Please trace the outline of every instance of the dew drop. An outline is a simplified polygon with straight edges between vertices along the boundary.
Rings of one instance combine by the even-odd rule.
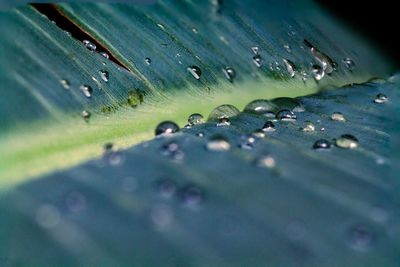
[[[276,104],[272,103],[271,101],[260,99],[253,101],[246,105],[243,111],[243,112],[248,113],[260,115],[267,117],[275,117],[275,113],[274,113],[277,109],[277,108]]]
[[[313,77],[316,81],[320,81],[325,75],[325,71],[319,66],[317,65],[313,65],[311,71],[311,73]]]
[[[259,55],[258,54],[260,50],[259,46],[253,46],[251,49],[255,55]]]
[[[291,51],[291,47],[289,45],[285,45],[283,46],[289,54],[290,53],[293,51]]]
[[[295,112],[304,112],[305,110],[305,109],[302,103],[296,99],[295,98],[285,97],[281,97],[273,99],[270,101],[277,106],[280,110],[286,109]]]
[[[349,149],[353,149],[357,147],[358,146],[358,142],[357,137],[356,139],[353,135],[347,134],[343,134],[345,135],[342,135],[338,138],[336,140],[336,146],[343,148]]]
[[[291,61],[287,59],[282,59],[282,60],[285,64],[288,72],[291,78],[293,78],[295,76],[296,68],[295,64]]]
[[[102,54],[100,55],[107,59],[109,59],[109,54],[105,52],[101,52],[100,54]]]
[[[157,125],[157,126],[155,130],[155,136],[166,136],[171,135],[178,132],[179,130],[179,126],[175,123],[171,121],[164,121]]]
[[[233,82],[234,78],[235,80],[236,74],[236,73],[234,69],[230,67],[225,67],[223,70],[223,72],[228,81]]]
[[[211,112],[208,118],[208,121],[215,120],[217,120],[221,118],[230,118],[238,115],[240,112],[235,106],[227,104],[225,104],[217,107]]]
[[[198,208],[203,202],[204,200],[204,194],[201,189],[195,186],[189,186],[181,190],[180,194],[180,198],[182,202],[183,205],[189,208],[194,209]]]
[[[89,122],[90,116],[91,118],[91,113],[89,111],[83,110],[81,114],[85,121],[88,122]]]
[[[259,68],[262,66],[262,60],[260,55],[257,55],[253,57],[252,60],[255,65]]]
[[[309,74],[307,72],[303,71],[301,73],[301,77],[304,83],[305,82],[307,82],[305,81],[309,78]]]
[[[307,132],[311,132],[315,130],[315,128],[314,124],[310,121],[306,120],[308,121],[304,121],[302,125],[302,131]]]
[[[282,121],[296,121],[297,118],[294,112],[293,112],[289,110],[285,109],[280,111],[277,113],[277,119],[281,120]]]
[[[160,152],[162,155],[167,156],[174,160],[182,160],[184,156],[184,152],[180,149],[178,144],[175,142],[170,142],[166,144],[165,144],[161,147]]]
[[[221,135],[217,135],[210,138],[210,139],[206,144],[206,149],[209,151],[215,152],[219,152],[226,151],[230,149],[230,145],[228,141],[222,136]]]
[[[195,113],[191,115],[188,118],[188,122],[189,126],[194,126],[192,125],[200,124],[204,122],[204,118],[201,114]]]
[[[335,64],[336,65],[329,56],[320,51],[310,43],[306,40],[304,40],[304,41],[309,48],[316,61],[321,65],[324,72],[325,73],[329,74],[333,72],[335,68]]]
[[[383,103],[387,102],[388,101],[388,97],[384,94],[381,93],[377,94],[377,95],[373,102],[376,103],[380,104]]]
[[[264,132],[271,132],[276,130],[275,126],[272,121],[268,121],[263,125],[262,130]]]
[[[374,235],[370,227],[369,227],[365,225],[356,225],[349,230],[349,235],[350,247],[357,251],[364,252],[370,249],[374,239]]]
[[[65,89],[69,89],[70,87],[70,82],[68,80],[64,79],[63,79],[61,80],[60,81],[60,82]]]
[[[187,69],[192,76],[196,79],[199,80],[201,76],[202,73],[199,67],[195,66],[191,66],[187,68]]]
[[[263,129],[257,129],[253,131],[252,134],[254,137],[259,138],[264,138],[265,136],[265,131],[264,133]]]
[[[105,82],[108,82],[109,80],[109,72],[105,70],[100,70],[99,72],[102,80]]]
[[[345,58],[341,61],[343,61],[343,63],[348,70],[351,71],[354,69],[355,65],[354,61],[350,58]]]
[[[147,65],[151,65],[151,59],[147,57],[146,59],[145,57],[145,62]]]
[[[333,120],[340,121],[346,121],[345,117],[344,116],[341,112],[335,112],[331,115],[331,119]]]
[[[328,140],[324,139],[319,139],[321,140],[318,140],[314,143],[313,148],[314,149],[320,151],[330,150],[332,146],[332,145]]]
[[[87,98],[90,98],[92,96],[93,90],[90,86],[86,85],[82,85],[81,87],[80,85],[80,89]]]
[[[254,136],[252,135],[243,135],[242,137],[241,135],[240,141],[239,148],[246,150],[250,150],[254,148],[255,142],[256,140]]]
[[[272,157],[268,155],[261,155],[263,156],[258,156],[255,160],[255,162],[256,166],[266,168],[271,168],[275,167],[275,159]]]
[[[85,47],[91,51],[95,51],[97,47],[96,46],[96,45],[88,40],[83,40],[83,45],[84,43]]]
[[[230,119],[226,117],[221,117],[223,118],[219,118],[217,123],[216,126],[230,126],[231,124]]]

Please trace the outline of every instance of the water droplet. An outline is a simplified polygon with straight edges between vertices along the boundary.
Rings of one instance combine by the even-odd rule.
[[[200,137],[204,137],[205,134],[202,132],[198,132],[200,133],[196,133],[196,136]]]
[[[70,82],[68,80],[64,79],[60,80],[60,81],[62,85],[65,89],[69,89],[70,87]]]
[[[260,115],[267,117],[275,117],[275,111],[277,110],[277,106],[273,103],[271,101],[260,99],[253,101],[246,105],[243,111],[243,112],[248,113],[250,113]]]
[[[58,210],[55,206],[48,204],[46,204],[39,207],[36,213],[36,220],[39,225],[44,228],[52,228],[56,226],[59,223],[60,219],[60,214]]]
[[[82,114],[82,116],[86,122],[88,122],[91,116],[91,113],[89,111],[83,110],[81,116]]]
[[[293,52],[291,51],[291,47],[288,45],[283,45],[284,49],[285,48],[288,53],[289,53]]]
[[[83,40],[83,43],[85,46],[87,48],[91,51],[95,51],[97,47],[96,46],[96,45],[88,40]]]
[[[184,152],[180,149],[178,144],[175,142],[173,141],[166,144],[165,144],[161,147],[160,151],[162,155],[167,156],[174,160],[182,160],[184,156]]]
[[[231,125],[231,123],[229,119],[230,118],[224,117],[220,118],[219,118],[217,123],[216,126],[227,126]]]
[[[243,135],[242,137],[241,135],[240,141],[239,148],[247,150],[250,150],[254,148],[255,142],[256,140],[254,136],[252,135]]]
[[[303,71],[302,70],[301,75],[303,82],[307,82],[305,81],[309,78],[309,74],[307,72]]]
[[[253,62],[257,67],[261,67],[262,65],[262,60],[260,55],[257,55],[252,58]]]
[[[147,65],[151,65],[151,59],[147,57],[146,59],[145,57],[145,62]]]
[[[325,71],[319,66],[317,65],[313,65],[311,71],[312,76],[313,76],[316,81],[320,81],[325,75]]]
[[[291,78],[293,78],[295,76],[296,68],[295,64],[291,61],[287,59],[282,59],[282,60],[285,64],[288,72]]]
[[[223,70],[223,72],[228,81],[233,82],[234,78],[235,80],[236,74],[236,73],[234,69],[230,67],[225,67]]]
[[[195,79],[199,80],[201,76],[202,73],[199,67],[195,66],[191,66],[187,68],[187,69]]]
[[[177,188],[176,184],[172,181],[168,179],[166,179],[158,182],[156,186],[157,188],[158,193],[160,196],[161,197],[165,199],[171,199],[175,194],[177,190]]]
[[[304,121],[302,125],[302,131],[306,132],[310,132],[315,130],[315,128],[314,124],[310,121],[306,120],[308,121]]]
[[[163,24],[157,23],[157,26],[161,28],[162,30],[166,30],[165,26]]]
[[[329,74],[333,72],[335,68],[335,64],[329,56],[320,51],[310,43],[306,40],[304,40],[304,41],[309,48],[316,61],[321,65],[324,72],[325,73]]]
[[[275,167],[275,160],[272,156],[268,155],[261,155],[263,156],[258,156],[255,160],[255,162],[256,166],[266,168],[271,168]]]
[[[346,121],[345,117],[344,116],[341,112],[335,112],[331,115],[331,119],[333,120],[340,121]]]
[[[92,96],[93,90],[90,86],[86,85],[82,85],[81,87],[80,85],[80,89],[87,98],[90,98]]]
[[[105,52],[101,52],[100,54],[102,54],[100,55],[107,59],[109,59],[109,54]]]
[[[100,70],[99,72],[102,80],[105,82],[108,82],[109,80],[109,72],[105,70]]]
[[[211,112],[208,118],[208,121],[215,120],[217,120],[221,118],[230,118],[238,115],[240,112],[235,106],[227,104],[225,104],[217,107]]]
[[[199,204],[200,206],[204,200],[204,195],[202,191],[199,187],[193,186],[189,186],[181,190],[180,194],[180,198],[184,206],[185,206],[189,208],[194,209],[198,208]]]
[[[349,230],[349,236],[350,246],[354,249],[361,252],[367,251],[371,246],[373,242],[374,238],[374,235],[370,227],[369,227],[365,225],[356,225]]]
[[[350,71],[352,71],[354,69],[355,65],[354,61],[350,58],[345,58],[342,60],[346,68]]]
[[[204,122],[204,118],[201,114],[195,113],[191,115],[188,118],[188,124],[191,126],[202,123]]]
[[[296,121],[297,118],[294,112],[293,112],[289,110],[285,109],[280,111],[277,113],[277,119],[281,120],[282,121]]]
[[[260,50],[259,46],[254,46],[250,49],[252,50],[254,54],[258,55],[258,54]]]
[[[314,144],[313,147],[314,149],[319,151],[330,150],[332,146],[332,145],[328,140],[324,139],[319,139],[321,140],[317,140]]]
[[[219,152],[226,151],[230,149],[230,145],[224,137],[220,135],[216,135],[211,138],[210,139],[206,144],[206,149],[209,151],[215,152]]]
[[[280,110],[286,109],[295,112],[304,112],[305,110],[305,109],[302,103],[298,100],[294,98],[286,97],[280,97],[278,98],[272,99],[271,102],[276,105],[279,109]]]
[[[340,137],[336,139],[336,144],[337,146],[342,148],[353,149],[357,147],[358,145],[358,141],[353,135],[347,134],[343,134],[345,135],[341,135]]]
[[[193,33],[198,34],[198,29],[196,28],[192,28]]]
[[[381,93],[377,94],[377,95],[373,102],[376,103],[380,103],[378,104],[384,103],[388,101],[388,97],[384,94]]]
[[[166,121],[159,123],[155,130],[155,134],[157,137],[160,136],[167,136],[178,132],[179,130],[179,126],[175,123],[171,121]]]
[[[262,130],[264,132],[271,132],[276,130],[275,125],[272,123],[274,122],[268,121],[263,125]]]
[[[66,196],[65,203],[66,207],[72,212],[76,213],[86,209],[86,200],[85,196],[78,192],[71,192]]]
[[[265,134],[263,130],[261,129],[257,129],[253,131],[252,134],[254,137],[259,138],[264,138],[265,136]]]

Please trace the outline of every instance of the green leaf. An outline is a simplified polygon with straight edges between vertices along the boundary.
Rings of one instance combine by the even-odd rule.
[[[159,137],[126,150],[110,151],[101,159],[24,184],[3,197],[0,203],[2,218],[0,222],[0,257],[6,258],[11,265],[26,263],[33,265],[103,265],[171,266],[183,265],[206,266],[323,266],[330,265],[355,266],[398,266],[400,227],[398,177],[390,176],[390,170],[396,163],[392,161],[393,149],[390,145],[391,131],[399,128],[399,84],[397,75],[388,82],[379,81],[354,85],[296,99],[305,111],[296,113],[297,121],[275,121],[275,131],[267,131],[248,146],[241,147],[243,137],[262,127],[267,119],[263,116],[245,112],[230,118],[231,126],[217,126],[218,121],[214,120],[182,129],[180,133]],[[322,138],[334,143],[342,134],[351,134],[358,139],[358,146],[352,149],[341,148],[337,145],[326,151],[313,150],[314,142]],[[229,142],[230,149],[218,152],[207,149],[207,144],[217,136],[221,136]],[[305,120],[310,120],[315,126],[315,131],[301,131]],[[386,94],[388,102],[374,103],[377,94]],[[333,120],[331,114],[341,112],[345,120]],[[288,107],[294,100],[280,101],[280,108]]]
[[[173,120],[183,125],[188,115],[195,112],[207,114],[218,104],[228,103],[241,107],[253,99],[305,95],[313,93],[322,88],[363,81],[375,76],[386,76],[392,68],[391,62],[378,54],[375,50],[333,21],[312,2],[282,2],[278,3],[253,1],[244,3],[235,0],[217,7],[213,1],[160,1],[153,5],[139,7],[120,4],[95,4],[83,3],[57,4],[57,8],[81,30],[92,36],[126,68],[107,60],[100,55],[85,48],[81,42],[71,37],[31,6],[22,6],[0,14],[0,23],[7,26],[0,29],[0,132],[0,146],[5,153],[0,154],[0,183],[4,188],[34,177],[72,166],[101,155],[103,143],[113,142],[122,148],[126,148],[152,137],[155,126],[162,120]],[[310,72],[310,64],[318,63],[306,44],[304,38],[338,63],[338,70],[326,76],[317,84],[312,78],[303,83],[300,76],[302,71]],[[257,68],[252,59],[255,55],[252,48],[259,45],[263,65]],[[236,71],[236,78],[231,82],[226,79],[223,70],[227,66]],[[187,69],[190,65],[199,67],[202,73],[199,80],[195,79]],[[342,60],[349,57],[357,64],[353,71],[346,70]],[[285,65],[289,61],[295,63],[297,72],[293,80]],[[92,97],[88,99],[80,88],[83,84],[92,87]],[[101,79],[100,70],[106,70],[109,74],[109,83]],[[67,91],[60,81],[65,79],[70,86]],[[147,57],[152,59],[150,66],[145,62]]]

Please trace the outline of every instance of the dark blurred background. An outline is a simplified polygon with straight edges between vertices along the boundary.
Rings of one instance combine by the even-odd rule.
[[[395,1],[382,0],[378,1],[372,1],[330,0],[314,0],[343,21],[351,26],[372,42],[388,56],[393,58],[394,63],[400,68],[400,45],[398,39],[400,39],[400,24],[399,20],[400,16],[400,11],[397,6],[399,2]]]

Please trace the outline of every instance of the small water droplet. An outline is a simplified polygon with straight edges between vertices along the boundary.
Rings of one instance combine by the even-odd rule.
[[[357,225],[352,227],[349,231],[349,239],[351,248],[361,252],[364,252],[370,249],[374,239],[374,235],[370,227],[369,227],[365,225]]]
[[[105,52],[101,52],[100,54],[102,54],[100,55],[107,59],[109,59],[109,54]]]
[[[275,111],[277,110],[277,106],[273,103],[271,101],[260,99],[253,101],[246,105],[243,111],[243,112],[248,113],[260,115],[267,117],[275,117]]]
[[[204,137],[206,135],[202,132],[198,132],[200,133],[196,133],[196,136],[200,137]]]
[[[80,89],[87,98],[90,98],[92,96],[93,90],[90,86],[86,85],[82,85],[81,87],[80,85]]]
[[[258,54],[260,50],[259,46],[254,46],[250,49],[252,50],[254,54],[258,55]]]
[[[195,66],[191,66],[187,68],[187,69],[195,79],[199,80],[201,76],[202,73],[199,67]]]
[[[70,87],[70,82],[68,80],[64,79],[60,80],[60,81],[62,85],[65,89],[69,89]]]
[[[167,156],[174,160],[182,160],[184,156],[184,152],[180,149],[178,144],[175,142],[173,141],[163,145],[162,146],[160,150],[160,151],[162,155]]]
[[[88,122],[89,122],[90,116],[91,118],[91,113],[89,111],[83,110],[81,114],[85,121]]]
[[[204,194],[201,189],[196,186],[189,186],[181,190],[180,194],[180,198],[182,202],[183,205],[187,207],[192,209],[196,209],[203,203],[204,199]]]
[[[226,117],[221,117],[223,118],[219,118],[217,123],[216,126],[230,126],[231,124],[230,119]]]
[[[313,65],[311,71],[312,76],[313,76],[316,81],[320,81],[325,75],[325,71],[319,66],[317,65]]]
[[[271,132],[276,130],[275,126],[272,121],[267,121],[263,126],[262,128],[263,132]]]
[[[228,141],[222,136],[221,135],[217,135],[210,138],[210,139],[206,144],[206,149],[209,151],[215,152],[219,152],[226,151],[230,149],[230,145]]]
[[[230,67],[225,67],[223,70],[223,72],[228,81],[233,82],[234,78],[235,80],[236,74],[236,73],[234,69]]]
[[[342,135],[338,138],[336,140],[336,144],[337,146],[342,148],[353,149],[357,147],[358,146],[358,142],[357,137],[356,139],[353,135],[347,134],[343,134],[345,135]]]
[[[281,120],[282,121],[296,121],[297,118],[294,112],[293,112],[289,110],[285,109],[280,111],[277,113],[277,119]]]
[[[268,155],[261,155],[256,158],[255,161],[256,166],[266,168],[271,168],[275,167],[275,160],[272,156]]]
[[[257,55],[252,58],[254,64],[259,68],[262,66],[262,60],[260,55]]]
[[[171,199],[175,194],[177,190],[177,188],[176,184],[172,181],[168,179],[164,179],[166,180],[162,180],[157,183],[156,188],[160,197],[161,197],[165,199]]]
[[[145,57],[145,62],[147,65],[151,65],[151,60],[148,56],[146,59]]]
[[[78,192],[72,192],[68,194],[65,199],[65,204],[70,211],[76,213],[84,210],[85,208],[86,210],[86,197],[82,194]]]
[[[272,99],[271,102],[276,105],[279,109],[280,110],[286,109],[295,112],[304,112],[305,110],[305,109],[302,103],[298,100],[294,98],[286,97],[280,97],[278,98]]]
[[[295,64],[291,61],[287,59],[282,59],[282,60],[285,64],[288,72],[291,78],[293,78],[295,76],[296,68]]]
[[[380,104],[383,103],[387,102],[388,101],[388,97],[384,94],[381,93],[377,94],[377,95],[373,102],[376,103]]]
[[[198,34],[198,29],[196,28],[192,28],[193,33]]]
[[[96,45],[88,40],[83,40],[83,43],[85,46],[87,48],[91,51],[95,51],[97,47],[96,46]]]
[[[166,121],[159,123],[155,130],[155,134],[157,137],[160,136],[167,136],[176,133],[180,130],[178,125],[175,123],[171,121]]]
[[[252,134],[254,137],[259,138],[264,138],[265,136],[265,131],[264,133],[263,129],[257,129],[253,131]]]
[[[302,125],[302,131],[306,132],[310,132],[315,130],[315,128],[314,124],[310,121],[306,120],[308,121],[304,121]]]
[[[189,126],[194,126],[192,125],[200,124],[204,122],[204,118],[201,114],[195,113],[191,115],[188,118],[188,122]]]
[[[242,137],[241,135],[240,141],[239,148],[246,150],[250,150],[254,148],[255,142],[256,140],[254,136],[252,135],[243,135]]]
[[[284,49],[285,48],[288,53],[289,53],[293,52],[291,51],[291,47],[288,45],[283,45]]]
[[[211,112],[208,118],[208,121],[215,120],[217,120],[221,118],[230,118],[238,115],[240,112],[235,106],[227,104],[225,104],[217,107]]]
[[[354,61],[350,58],[345,58],[342,60],[346,68],[350,71],[352,71],[354,69],[355,65]]]
[[[109,80],[109,72],[105,70],[100,70],[99,72],[102,80],[105,82],[108,82]]]
[[[309,78],[309,74],[307,72],[303,71],[301,73],[301,77],[304,83],[305,82],[307,82],[305,81]]]
[[[331,115],[331,119],[333,120],[340,121],[346,121],[345,117],[344,116],[341,112],[335,112]]]
[[[328,140],[324,139],[319,139],[321,140],[317,140],[314,144],[313,147],[314,149],[319,151],[330,150],[332,146],[332,145]]]

